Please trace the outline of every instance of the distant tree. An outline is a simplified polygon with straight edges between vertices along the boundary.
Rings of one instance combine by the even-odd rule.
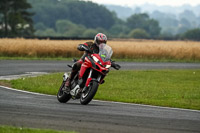
[[[122,33],[127,34],[129,33],[130,29],[124,24],[116,24],[112,26],[109,30],[109,31],[112,35],[117,36]]]
[[[177,32],[176,27],[175,29],[172,25],[172,27],[163,27],[162,30],[162,34],[164,34],[175,35]]]
[[[68,20],[60,20],[56,21],[56,28],[57,32],[62,33],[62,34],[76,28],[76,24],[75,24]]]
[[[36,30],[34,34],[37,36],[44,36],[44,30]]]
[[[93,38],[97,33],[97,30],[93,29],[89,29],[87,30],[83,33],[83,37],[89,37]]]
[[[182,18],[179,23],[180,23],[181,27],[182,26],[188,27],[188,29],[191,28],[191,24],[187,19],[183,18]]]
[[[159,25],[158,21],[157,21],[153,19],[149,19],[147,22],[147,27],[145,29],[150,36],[154,38],[158,36],[160,34],[161,28],[160,29]]]
[[[149,19],[149,18],[148,14],[144,13],[140,14],[135,14],[131,16],[127,19],[127,26],[132,29],[140,28],[141,29],[145,29],[147,26],[147,22]]]
[[[174,39],[174,36],[169,32],[164,32],[160,34],[159,39],[170,40]]]
[[[12,35],[13,36],[25,36],[32,35],[34,31],[33,26],[33,22],[31,16],[32,18],[33,13],[31,13],[27,10],[31,8],[31,5],[26,1],[28,0],[1,0],[0,3],[0,14],[2,14],[2,22],[1,22],[3,26],[4,36]]]
[[[51,37],[58,36],[62,36],[60,34],[56,33],[54,29],[50,28],[48,28],[44,30],[36,30],[35,35],[38,36]]]
[[[183,18],[179,21],[179,25],[177,28],[176,26],[177,32],[175,33],[180,34],[181,34],[189,30],[190,28],[191,30],[191,26],[192,27],[190,23],[187,19]]]
[[[173,18],[165,18],[160,21],[160,25],[167,28],[168,27],[174,27],[174,28],[178,27],[179,23],[179,21],[177,19]]]
[[[177,34],[181,34],[189,30],[189,27],[184,26],[180,26],[179,28],[178,26],[177,33]]]
[[[154,11],[151,15],[152,18],[158,21],[160,26],[165,28],[170,27],[177,27],[179,24],[178,20],[177,20],[175,15],[167,13],[160,12],[158,11]]]
[[[82,36],[83,32],[87,29],[82,25],[75,24],[68,20],[58,20],[56,23],[56,29],[59,34],[62,34],[62,36],[73,37],[78,37]]]
[[[46,29],[43,33],[43,36],[57,36],[57,34],[54,29],[50,28]]]
[[[132,30],[129,34],[129,37],[139,39],[148,39],[149,38],[149,34],[143,29],[138,29],[140,28]]]
[[[3,30],[4,34],[4,36],[8,36],[8,27],[9,29],[8,24],[9,26],[8,21],[8,17],[9,13],[8,15],[10,9],[9,8],[11,5],[12,1],[8,0],[1,0],[0,3],[0,7],[1,21],[1,30]]]
[[[95,29],[98,33],[102,33],[107,34],[108,32],[106,29],[99,27]]]
[[[36,31],[37,30],[45,30],[47,28],[43,23],[39,22],[40,23],[36,23],[34,27]]]
[[[160,33],[161,27],[160,29],[159,24],[156,20],[152,19],[149,18],[148,14],[144,13],[140,14],[135,14],[128,18],[127,21],[127,26],[131,29],[137,29],[137,28],[145,30],[150,36],[151,37],[155,37],[159,35]]]
[[[85,26],[81,25],[77,25],[74,29],[70,29],[70,30],[65,32],[62,36],[65,35],[63,36],[72,37],[82,37],[84,32],[85,32],[86,29]]]
[[[127,34],[123,33],[121,33],[117,36],[120,38],[130,38]]]
[[[83,25],[88,28],[96,28],[101,27],[105,29],[107,29],[111,27],[115,22],[115,18],[112,12],[111,12],[106,8],[105,7],[91,2],[88,2],[77,0],[29,0],[32,4],[34,8],[32,10],[36,13],[33,17],[35,23],[41,22],[48,27],[56,29],[56,24],[57,20],[68,20],[75,24],[79,24]]]
[[[106,8],[105,7],[91,2],[75,1],[76,2],[71,2],[68,4],[68,8],[70,11],[70,13],[68,19],[69,19],[73,22],[77,24],[81,24],[89,28],[94,28],[101,27],[106,29],[111,27],[115,22],[113,14]]]
[[[199,17],[197,17],[198,26],[196,27],[200,27],[200,14]],[[199,5],[199,7],[200,7],[200,6]]]
[[[193,24],[191,25],[193,28],[197,26],[196,19],[196,17],[194,13],[190,10],[184,10],[184,12],[180,13],[179,16],[180,20],[183,19],[185,19],[191,23],[189,24]]]
[[[179,21],[177,20],[175,15],[174,14],[159,12],[161,11],[154,11],[150,16],[154,19],[158,21],[159,22],[159,26],[162,28],[161,31],[162,35],[163,33],[165,34],[167,33],[175,35],[176,33],[177,35],[177,29],[179,25]]]
[[[186,39],[198,41],[200,41],[200,28],[195,29],[189,30],[183,34],[183,38]]]
[[[108,9],[116,13],[116,16],[121,19],[124,20],[133,14],[135,12],[131,9],[133,8],[123,6],[115,5],[105,5]]]

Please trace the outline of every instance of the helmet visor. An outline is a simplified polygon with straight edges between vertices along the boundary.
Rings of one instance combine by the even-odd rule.
[[[97,45],[99,45],[103,43],[106,44],[106,41],[104,40],[100,41],[102,40],[97,40]]]

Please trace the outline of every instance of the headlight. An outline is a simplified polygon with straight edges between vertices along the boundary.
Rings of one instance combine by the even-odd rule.
[[[94,61],[98,63],[99,61],[99,59],[94,56],[92,57]]]
[[[107,69],[111,67],[111,65],[106,65],[106,67]]]
[[[93,60],[102,66],[102,64],[97,57],[93,56],[92,55]]]

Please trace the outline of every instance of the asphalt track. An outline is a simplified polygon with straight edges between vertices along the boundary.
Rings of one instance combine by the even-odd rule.
[[[68,65],[66,64],[72,64],[72,61],[60,61],[34,60],[0,60],[0,76],[10,75],[14,75],[23,74],[26,72],[59,72],[70,71],[70,68],[66,66]],[[135,70],[135,69],[139,70],[156,69],[200,69],[200,63],[157,63],[145,62],[147,63],[139,62],[119,62],[122,68],[121,67],[122,70],[127,69],[131,70],[131,69]]]
[[[200,111],[160,107],[141,105],[110,102],[98,101],[94,100],[87,106],[80,105],[79,100],[75,101],[71,100],[69,103],[63,104],[58,102],[55,96],[50,96],[18,91],[0,86],[0,125],[9,125],[25,127],[56,129],[59,130],[71,130],[83,133],[135,133],[186,133],[200,133]],[[50,72],[67,71],[66,66],[66,61],[12,61],[0,60],[0,76],[22,74],[26,72]],[[142,63],[120,63],[123,69],[198,69],[200,68],[200,64],[192,63]]]
[[[127,104],[117,103],[98,101],[92,101],[88,106],[80,105],[79,101],[71,101],[65,104],[62,104],[57,101],[55,96],[41,95],[33,94],[11,90],[0,87],[0,124],[5,125],[10,125],[26,127],[41,128],[47,128],[61,130],[70,130],[77,131],[83,133],[135,133],[149,132],[154,133],[196,133],[200,132],[200,112],[198,111],[176,109],[166,108],[162,108],[150,106],[145,106],[133,104]]]

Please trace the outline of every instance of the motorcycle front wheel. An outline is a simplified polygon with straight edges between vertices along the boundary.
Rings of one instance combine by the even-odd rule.
[[[61,85],[57,94],[57,98],[60,103],[65,103],[71,99],[71,95],[66,93],[66,92],[63,91],[64,85],[65,87],[65,83],[63,80],[63,83]]]
[[[80,102],[82,105],[86,105],[92,100],[96,93],[98,88],[98,82],[96,81],[92,81],[88,89],[84,91],[81,95]]]

